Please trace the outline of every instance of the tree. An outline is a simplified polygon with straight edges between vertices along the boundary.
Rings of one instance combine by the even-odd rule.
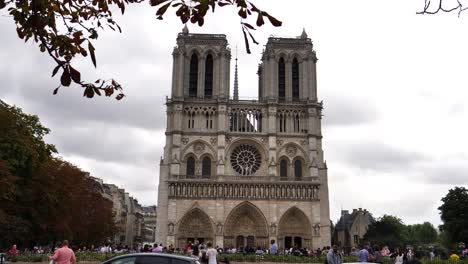
[[[392,248],[406,244],[406,240],[405,231],[406,228],[401,219],[394,216],[385,215],[370,225],[369,224],[368,230],[364,237],[364,240],[373,244],[386,245]]]
[[[42,137],[51,131],[43,126],[37,116],[25,114],[20,108],[10,106],[0,100],[0,205],[0,238],[0,249],[15,243],[25,246],[41,244],[60,239],[67,238],[77,243],[95,243],[113,235],[116,229],[113,221],[112,202],[104,199],[100,185],[85,172],[70,163],[51,156],[56,151],[54,146],[46,143]]]
[[[121,32],[121,28],[115,21],[111,10],[116,7],[124,14],[126,7],[131,4],[139,4],[144,0],[59,0],[55,1],[41,0],[0,0],[0,10],[7,8],[16,23],[18,36],[26,42],[30,40],[38,44],[39,50],[49,55],[57,65],[52,72],[52,78],[61,70],[60,84],[52,93],[56,94],[61,86],[70,86],[72,82],[82,87],[87,98],[92,98],[96,95],[112,96],[116,92],[116,100],[123,99],[122,86],[113,79],[107,80],[99,79],[93,82],[86,82],[82,80],[81,73],[72,65],[72,61],[76,56],[90,57],[95,68],[97,64],[95,49],[92,42],[98,39],[98,30],[102,30],[106,27]],[[281,26],[281,22],[265,11],[258,8],[251,2],[247,0],[149,0],[151,6],[159,7],[156,13],[157,18],[162,20],[165,13],[171,7],[176,9],[175,15],[179,17],[184,25],[188,21],[202,26],[210,9],[215,13],[215,7],[221,8],[227,6],[235,7],[241,19],[241,27],[244,37],[247,52],[250,53],[249,44],[249,38],[258,45],[251,32],[257,28],[244,20],[251,16],[256,15],[256,26],[260,27],[264,24],[265,16],[273,26]]]
[[[429,222],[425,222],[422,224],[409,225],[405,228],[407,229],[407,233],[408,243],[414,245],[429,244],[434,243],[436,242],[438,237],[437,235],[437,231],[434,226],[430,223]]]
[[[454,189],[450,189],[447,195],[440,200],[444,203],[438,208],[440,213],[443,224],[439,226],[440,230],[446,234],[449,241],[453,243],[463,242],[468,244],[468,190],[463,187],[455,187]]]
[[[51,157],[52,153],[56,152],[55,146],[44,142],[43,137],[51,131],[42,125],[37,116],[24,114],[19,108],[10,106],[0,100],[0,158],[6,162],[6,166],[10,167],[14,175],[25,177],[31,175],[32,171],[36,170],[41,163]]]

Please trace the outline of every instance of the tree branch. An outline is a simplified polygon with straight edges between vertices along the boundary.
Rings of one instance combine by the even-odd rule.
[[[437,0],[439,1],[437,7],[438,8],[434,10],[430,10],[431,2],[430,0],[425,0],[424,2],[424,6],[423,10],[416,13],[422,15],[427,14],[432,15],[436,14],[440,12],[449,13],[458,10],[458,17],[460,17],[461,13],[466,10],[468,9],[468,7],[466,7],[459,1],[461,0],[457,0],[457,5],[453,7],[447,8],[443,7],[443,0]]]

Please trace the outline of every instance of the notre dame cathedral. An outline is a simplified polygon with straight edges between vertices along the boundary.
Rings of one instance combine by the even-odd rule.
[[[243,100],[239,98],[237,80],[237,59],[232,96],[230,90],[231,53],[225,34],[192,34],[185,28],[177,37],[177,46],[173,49],[172,94],[167,100],[167,115],[166,142],[160,165],[160,175],[158,197],[157,242],[182,248],[189,241],[211,242],[220,247],[243,247],[248,246],[269,248],[270,240],[276,240],[280,249],[294,246],[316,248],[331,245],[327,166],[323,158],[321,124],[322,103],[317,100],[316,64],[317,60],[311,40],[304,31],[301,36],[288,38],[269,37],[258,70],[258,100]]]

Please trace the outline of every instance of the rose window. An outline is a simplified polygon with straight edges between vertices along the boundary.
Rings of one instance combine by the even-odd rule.
[[[237,146],[234,150],[231,155],[231,164],[234,170],[240,175],[253,175],[260,168],[261,162],[261,156],[258,150],[253,146],[245,144]]]

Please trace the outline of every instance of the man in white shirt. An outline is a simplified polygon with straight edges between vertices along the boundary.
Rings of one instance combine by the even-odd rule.
[[[208,250],[206,251],[206,255],[208,258],[208,264],[217,264],[217,262],[216,257],[218,253],[217,252],[212,246],[212,243],[209,242],[207,245],[208,246]]]

